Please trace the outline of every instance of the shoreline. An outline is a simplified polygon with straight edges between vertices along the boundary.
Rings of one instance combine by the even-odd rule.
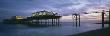
[[[99,29],[91,31],[81,33],[77,34],[69,35],[67,36],[110,36],[110,27],[107,28]]]
[[[101,23],[93,23],[96,24],[103,24]],[[110,24],[108,23],[103,23],[106,24]]]

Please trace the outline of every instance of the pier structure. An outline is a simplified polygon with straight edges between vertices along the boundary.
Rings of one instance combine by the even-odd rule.
[[[73,24],[74,22],[76,26],[80,26],[80,14],[75,13],[73,15],[72,13]]]
[[[107,23],[109,26],[110,28],[110,8],[108,11],[102,10],[101,14],[102,16],[102,28],[104,28],[104,24]],[[107,15],[108,16],[108,20],[106,22],[105,19],[105,15]],[[106,13],[104,12],[108,12],[108,15]]]
[[[31,26],[29,25],[36,26],[50,26],[59,25],[57,26],[61,25],[59,24],[61,16],[62,15],[60,15],[57,13],[55,13],[51,11],[51,12],[44,10],[45,11],[40,11],[32,13],[32,16],[24,18],[21,16],[13,16],[9,19],[4,19],[4,23],[13,24],[25,24]]]
[[[57,13],[51,12],[44,10],[45,11],[40,11],[32,13],[32,16],[31,17],[27,17],[27,20],[31,21],[32,23],[36,25],[36,24],[41,25],[49,26],[50,24],[51,26],[58,25],[59,27],[60,23],[59,25],[60,19],[61,16]]]
[[[104,14],[105,11],[103,9],[102,14],[102,28],[104,28],[104,16],[105,12]]]
[[[107,23],[108,23],[109,24],[109,28],[110,26],[110,8],[109,11],[102,10],[101,14],[102,18],[102,28],[104,28],[104,24]],[[77,27],[79,25],[80,27],[80,14],[76,13],[74,13],[73,15],[72,13],[73,24],[74,22]],[[108,14],[109,17],[108,22],[105,21],[105,15],[108,15],[104,13],[107,12],[108,12],[109,16]],[[90,13],[84,12],[81,14],[88,14]],[[99,12],[91,12],[94,13],[101,13]]]
[[[107,23],[109,26],[110,28],[110,8],[108,11],[104,10],[101,11],[103,12],[91,12],[94,13],[101,13],[102,22],[101,25],[102,23],[102,28],[104,28],[104,24]],[[78,26],[78,22],[80,27],[80,14],[76,13],[75,13],[73,14],[72,15],[73,23],[77,24],[75,25]],[[105,21],[105,16],[108,16],[108,20]],[[88,14],[90,13],[84,12],[81,14]],[[108,12],[108,14],[105,13]]]
[[[105,12],[109,12],[109,23],[108,21],[109,25],[110,28],[110,26],[110,9],[107,11]]]
[[[20,24],[24,22],[24,19],[26,21],[24,17],[20,16],[13,16],[7,19],[5,19],[4,18],[3,23],[10,24]]]

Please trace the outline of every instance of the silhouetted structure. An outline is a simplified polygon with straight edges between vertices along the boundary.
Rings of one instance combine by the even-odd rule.
[[[102,28],[104,28],[104,13],[105,11],[103,9],[102,14]]]
[[[4,22],[5,23],[20,24],[24,24],[36,26],[37,25],[42,25],[47,26],[45,25],[49,26],[47,25],[53,25],[51,26],[56,25],[60,25],[59,22],[59,20],[61,16],[57,13],[50,12],[43,10],[45,11],[40,11],[32,13],[32,16],[25,18],[20,17],[22,16],[15,16],[10,19],[5,19]]]
[[[25,18],[21,16],[12,16],[12,17],[8,19],[4,19],[3,22],[6,23],[13,24],[11,23],[15,24],[19,24],[22,23]]]
[[[110,8],[109,11],[104,11],[103,9],[102,14],[102,28],[104,28],[104,23],[108,23],[110,28]],[[105,12],[109,12],[109,21],[104,21],[105,18],[104,17]]]
[[[80,15],[76,13],[74,13],[73,15],[72,13],[73,23],[75,21],[76,26],[78,26],[79,25],[80,27]],[[79,23],[79,24],[78,25],[78,23]]]
[[[109,12],[109,28],[110,26],[110,8],[109,11],[105,11],[108,12]]]
[[[59,25],[59,20],[61,16],[59,15],[58,14],[58,13],[49,12],[44,10],[45,11],[39,11],[31,14],[33,15],[31,17],[27,17],[27,19],[32,21],[33,22],[38,23],[36,24],[41,24],[52,25]],[[34,20],[36,21],[33,21]],[[51,23],[52,24],[50,24],[50,23]]]

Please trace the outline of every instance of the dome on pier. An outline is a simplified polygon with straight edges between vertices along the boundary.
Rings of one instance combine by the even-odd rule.
[[[45,11],[40,11],[32,13],[32,16],[47,16],[45,15],[54,16],[58,14],[56,13],[55,13],[44,10]]]

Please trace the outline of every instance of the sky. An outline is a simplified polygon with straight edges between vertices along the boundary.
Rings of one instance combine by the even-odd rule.
[[[74,13],[90,12],[96,12],[97,11],[102,12],[100,11],[104,9],[105,10],[106,10],[110,8],[110,0],[0,0],[0,16],[1,14],[0,19],[4,19],[4,18],[17,15],[26,16],[31,16],[32,14],[31,13],[38,11],[45,10],[52,11],[60,14],[63,15],[62,19],[68,19],[66,21],[70,19],[71,21],[71,14]],[[89,17],[90,21],[92,19],[93,20],[97,18],[93,16],[96,14],[94,14],[90,15],[92,14],[87,15],[89,14],[86,15],[82,14],[82,18],[84,19],[88,19]],[[92,17],[94,18],[91,18]]]

